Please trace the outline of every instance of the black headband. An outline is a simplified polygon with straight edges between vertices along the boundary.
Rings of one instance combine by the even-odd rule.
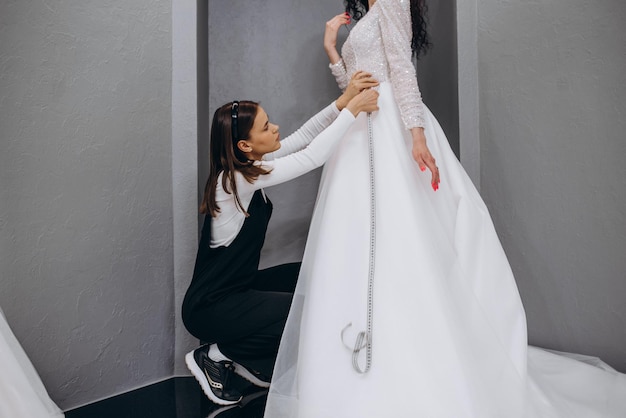
[[[233,101],[231,109],[231,120],[232,136],[232,140],[236,143],[238,139],[238,115],[239,101]]]

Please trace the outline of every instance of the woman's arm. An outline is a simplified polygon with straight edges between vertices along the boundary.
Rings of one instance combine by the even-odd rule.
[[[433,175],[431,181],[434,190],[438,190],[439,178],[439,173],[436,163],[427,146],[424,131],[424,107],[416,76],[415,67],[413,66],[411,49],[412,31],[410,5],[410,0],[378,0],[381,14],[380,23],[384,48],[390,71],[390,79],[398,107],[405,127],[411,131],[413,142],[412,155],[423,172],[427,166]]]
[[[357,71],[352,77],[347,87],[341,96],[332,104],[328,106],[306,122],[303,126],[290,136],[281,141],[281,147],[277,150],[264,156],[264,160],[268,161],[280,158],[303,149],[318,135],[336,119],[339,114],[357,94],[364,90],[379,85],[378,81],[372,78],[371,74],[363,71]]]
[[[334,17],[326,23],[326,27],[324,35],[324,48],[329,58],[330,63],[329,67],[332,73],[335,77],[338,85],[341,90],[345,90],[348,85],[349,79],[344,63],[336,48],[337,37],[340,26],[350,23],[350,18],[347,12]]]
[[[397,104],[400,110],[402,119],[407,129],[424,126],[424,115],[423,102],[417,81],[415,67],[413,67],[411,46],[412,34],[410,0],[379,0],[378,4],[380,12],[380,24],[384,49],[390,72],[390,78]]]
[[[277,150],[264,156],[264,159],[268,161],[277,159],[298,151],[304,149],[310,142],[333,122],[341,112],[335,101],[311,118],[301,127],[291,135],[281,141],[281,147]]]
[[[320,133],[306,148],[300,151],[272,161],[257,162],[272,171],[268,174],[261,175],[252,183],[247,183],[241,175],[242,180],[238,180],[237,188],[240,193],[244,190],[256,190],[285,182],[308,172],[324,164],[349,128],[353,123],[357,115],[361,112],[370,112],[378,110],[377,102],[378,94],[375,90],[367,89],[353,98],[341,112],[334,122]]]
[[[355,120],[354,114],[347,110],[343,110],[331,125],[319,134],[311,144],[304,149],[300,151],[275,160],[262,163],[264,168],[271,170],[269,174],[259,176],[254,183],[254,189],[258,189],[268,187],[285,182],[308,172],[322,165],[330,155],[334,149],[334,145],[338,144],[340,138],[344,135]]]

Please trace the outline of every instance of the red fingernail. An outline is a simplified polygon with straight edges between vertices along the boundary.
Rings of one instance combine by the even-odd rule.
[[[423,173],[426,169],[425,167],[420,167],[420,169]]]

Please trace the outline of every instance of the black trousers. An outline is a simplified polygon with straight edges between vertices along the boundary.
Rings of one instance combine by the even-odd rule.
[[[216,343],[222,353],[236,362],[256,370],[267,376],[271,376],[276,358],[280,341],[291,304],[301,263],[290,263],[258,271],[249,289],[241,292],[234,293],[209,307],[197,311],[193,322],[201,321],[206,325],[207,333],[199,336],[203,341]]]

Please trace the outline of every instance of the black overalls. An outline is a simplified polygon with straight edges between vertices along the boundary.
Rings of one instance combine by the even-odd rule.
[[[287,318],[301,263],[286,264],[259,271],[258,267],[261,250],[272,211],[272,205],[269,200],[265,201],[261,191],[255,191],[248,209],[249,214],[235,240],[228,246],[210,248],[211,230],[211,217],[207,216],[204,222],[192,280],[184,299],[182,309],[182,319],[189,332],[200,340],[217,344],[221,352],[232,360],[270,376],[272,372],[284,326]]]

